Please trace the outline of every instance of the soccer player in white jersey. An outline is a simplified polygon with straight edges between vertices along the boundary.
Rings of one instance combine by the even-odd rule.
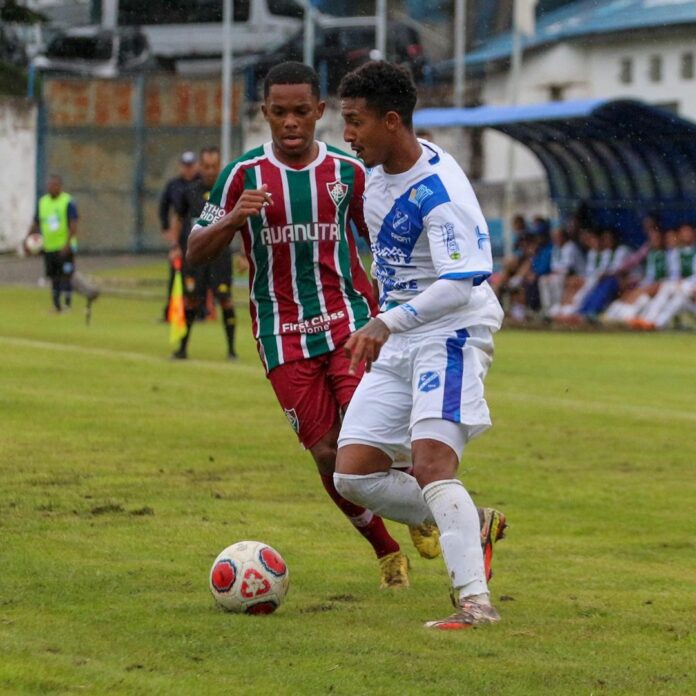
[[[355,371],[364,363],[367,371],[350,403],[341,428],[334,484],[343,496],[386,517],[412,525],[434,520],[439,527],[442,552],[452,584],[452,599],[457,611],[445,619],[428,622],[426,626],[447,631],[500,620],[490,601],[479,534],[479,521],[474,503],[456,474],[465,444],[491,426],[482,383],[493,357],[493,333],[500,328],[504,313],[486,280],[493,270],[487,226],[468,179],[452,157],[434,144],[416,139],[411,122],[417,91],[407,70],[381,61],[368,63],[345,77],[339,89],[346,141],[371,170],[365,190],[364,209],[374,259],[373,273],[379,284],[381,313],[352,335],[345,345]],[[414,476],[390,468],[395,454],[411,448]]]

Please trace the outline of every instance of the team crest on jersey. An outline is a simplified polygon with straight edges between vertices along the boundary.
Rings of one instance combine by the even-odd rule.
[[[418,386],[418,390],[425,393],[435,390],[440,386],[440,379],[437,372],[430,371],[424,372],[419,375]]]
[[[410,221],[408,213],[402,211],[398,209],[395,209],[392,225],[394,230],[402,232],[403,234],[407,234],[410,230]],[[408,241],[407,239],[402,241]]]
[[[299,433],[299,429],[300,425],[299,423],[299,419],[296,412],[294,408],[292,409],[284,409],[284,412],[291,426],[295,433]]]
[[[337,207],[339,206],[346,196],[348,192],[349,186],[339,181],[335,181],[326,184],[329,194]]]

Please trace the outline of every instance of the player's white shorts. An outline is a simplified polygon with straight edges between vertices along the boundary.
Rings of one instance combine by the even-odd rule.
[[[379,448],[392,458],[398,453],[410,449],[411,439],[419,439],[417,424],[427,420],[428,438],[437,439],[449,444],[460,454],[464,444],[492,426],[489,411],[484,396],[484,380],[493,358],[493,333],[488,327],[472,327],[465,330],[424,335],[393,334],[383,347],[370,372],[365,374],[352,398],[344,418],[338,442],[339,447],[349,444],[366,444]],[[454,434],[461,444],[453,444],[451,434],[453,423],[461,431]],[[442,424],[442,438],[437,435],[437,421]]]

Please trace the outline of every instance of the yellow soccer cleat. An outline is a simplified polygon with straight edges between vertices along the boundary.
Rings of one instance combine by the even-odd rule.
[[[494,543],[504,538],[507,525],[505,514],[493,508],[479,508],[479,514],[481,529],[481,543],[483,552],[485,573],[487,582],[491,581],[492,573],[492,562]]]
[[[408,527],[412,542],[421,557],[428,559],[433,559],[439,556],[441,552],[439,540],[440,534],[437,525],[433,523],[424,523],[418,526],[410,526]]]
[[[380,567],[380,589],[397,588],[408,588],[410,585],[408,574],[409,564],[408,558],[400,550],[382,557],[378,559]]]

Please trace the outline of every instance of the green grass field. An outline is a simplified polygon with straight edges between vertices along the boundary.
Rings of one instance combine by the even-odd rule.
[[[162,301],[104,296],[96,304],[92,326],[85,327],[79,297],[72,315],[50,316],[48,290],[0,287],[0,693],[216,694],[696,694],[693,623],[696,616],[696,559],[694,536],[696,437],[696,336],[687,335],[500,333],[487,390],[496,426],[467,449],[461,476],[479,503],[504,508],[511,524],[508,538],[497,546],[491,590],[503,620],[495,626],[452,634],[431,634],[420,625],[449,611],[443,563],[418,559],[402,526],[390,525],[412,560],[412,589],[393,593],[377,590],[377,567],[369,549],[329,501],[274,398],[250,339],[248,314],[240,307],[239,363],[227,364],[220,324],[196,325],[187,364],[168,361],[167,327],[157,323]],[[272,617],[229,616],[215,608],[207,587],[209,566],[222,547],[244,538],[261,539],[282,551],[292,573],[288,602]]]

